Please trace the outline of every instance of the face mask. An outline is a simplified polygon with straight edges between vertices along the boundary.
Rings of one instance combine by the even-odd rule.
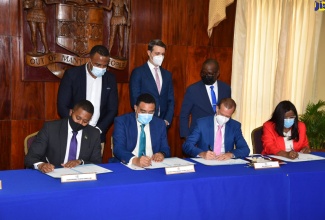
[[[156,65],[161,66],[162,63],[164,59],[164,56],[162,55],[157,55],[159,56],[154,56],[153,59],[153,63]]]
[[[153,114],[142,113],[138,113],[138,117],[137,120],[142,124],[148,124],[152,119],[153,118]]]
[[[206,75],[205,76],[201,76],[201,78],[204,84],[209,85],[210,85],[214,84],[215,80],[214,76],[210,76]]]
[[[91,71],[92,72],[94,76],[98,77],[102,77],[105,73],[106,72],[106,68],[101,68],[97,67],[92,64],[93,67]]]
[[[85,128],[87,126],[84,126],[81,124],[75,122],[72,118],[72,116],[69,116],[69,121],[70,127],[71,127],[73,131],[79,131]]]
[[[291,119],[284,119],[284,126],[285,128],[289,128],[292,127],[293,123],[294,125],[294,120],[296,119],[292,118],[289,118]]]
[[[229,120],[229,118],[221,115],[217,115],[216,118],[216,120],[220,126],[222,126],[228,122]]]

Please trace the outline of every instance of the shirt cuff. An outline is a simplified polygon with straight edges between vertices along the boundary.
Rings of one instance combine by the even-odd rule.
[[[132,166],[134,164],[132,163],[134,158],[136,157],[134,156],[129,160],[128,165],[128,166]]]
[[[97,128],[100,132],[101,135],[102,133],[102,132],[100,128],[96,126],[95,128]]]
[[[38,167],[39,163],[40,164],[45,162],[39,162],[32,164],[34,165],[34,169],[39,170]]]

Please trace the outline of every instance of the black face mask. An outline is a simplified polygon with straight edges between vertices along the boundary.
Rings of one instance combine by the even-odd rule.
[[[213,76],[203,75],[205,76],[201,76],[201,78],[204,84],[209,85],[210,85],[214,84],[215,80],[214,76]]]
[[[77,123],[73,120],[71,116],[69,116],[69,122],[70,126],[72,129],[72,130],[77,132],[85,128],[87,126],[80,125],[82,124]]]

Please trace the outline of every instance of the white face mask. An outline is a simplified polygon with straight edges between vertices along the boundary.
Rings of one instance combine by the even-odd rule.
[[[92,72],[94,76],[98,77],[102,77],[105,73],[107,69],[105,68],[101,68],[97,67],[92,64],[92,68],[93,67],[91,71]]]
[[[216,118],[216,120],[220,126],[222,126],[228,122],[229,120],[229,118],[221,115],[217,115]]]
[[[159,55],[157,56],[153,56],[153,63],[158,66],[162,66],[161,65],[164,59],[164,56],[163,55]]]

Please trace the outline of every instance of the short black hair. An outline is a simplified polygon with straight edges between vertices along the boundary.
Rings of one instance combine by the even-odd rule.
[[[276,107],[274,111],[270,120],[269,121],[273,122],[275,125],[275,130],[279,136],[284,136],[283,132],[284,126],[285,113],[291,110],[293,111],[296,117],[295,118],[294,123],[291,130],[291,137],[289,137],[289,140],[294,140],[299,141],[298,122],[298,114],[295,106],[294,105],[294,104],[287,100],[283,100],[285,101],[281,101]]]
[[[92,103],[90,101],[86,100],[81,100],[75,104],[73,110],[77,110],[77,109],[81,108],[89,113],[93,115],[94,111],[94,107]]]
[[[205,65],[210,64],[214,64],[216,67],[218,72],[219,68],[219,64],[217,60],[211,58],[207,58],[209,59],[206,59],[202,65],[202,69]]]
[[[150,94],[148,93],[144,93],[140,95],[139,95],[136,101],[136,106],[139,106],[140,102],[143,102],[149,104],[153,104],[157,105],[156,104],[155,98]]]
[[[224,98],[220,100],[218,104],[219,110],[222,104],[228,109],[232,109],[233,107],[235,112],[236,108],[236,102],[231,98]]]
[[[101,45],[97,45],[93,47],[90,52],[90,57],[92,57],[97,53],[101,55],[101,56],[105,56],[105,57],[109,56],[109,52],[107,48],[105,46]]]
[[[159,46],[164,48],[165,49],[166,49],[166,45],[159,39],[153,39],[155,40],[151,40],[148,45],[148,50],[151,51],[152,51],[154,46]]]

